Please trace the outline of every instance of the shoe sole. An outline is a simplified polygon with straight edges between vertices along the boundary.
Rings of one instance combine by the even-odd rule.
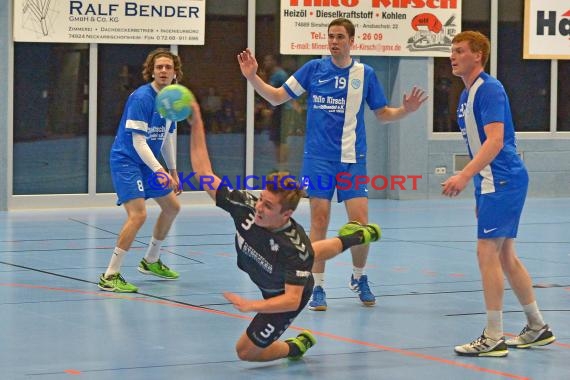
[[[151,271],[149,271],[139,267],[137,267],[137,270],[141,273],[147,275],[152,275],[163,279],[170,280],[176,280],[180,277],[169,277],[157,274]]]
[[[538,341],[530,343],[517,345],[515,344],[510,344],[512,345],[507,344],[508,347],[516,348],[521,349],[527,349],[533,347],[545,346],[550,344],[554,342],[556,340],[555,336],[551,336],[551,337]]]
[[[327,306],[318,306],[312,307],[314,306],[309,306],[308,309],[314,311],[325,311],[327,310]]]
[[[476,357],[506,357],[508,354],[508,350],[503,350],[487,352],[473,353],[465,353],[455,350],[455,353],[459,355],[459,356]]]
[[[110,288],[104,287],[98,284],[98,286],[101,290],[109,292],[126,293],[134,293],[138,292],[138,289],[134,290],[123,290],[116,288]]]

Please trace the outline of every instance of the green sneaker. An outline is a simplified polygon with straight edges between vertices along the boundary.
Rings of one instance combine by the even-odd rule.
[[[360,232],[362,233],[362,240],[361,244],[368,244],[376,241],[381,238],[381,230],[378,225],[373,223],[364,225],[356,221],[351,221],[342,226],[339,230],[338,235],[340,236],[344,236]]]
[[[109,276],[110,277],[105,277],[104,272],[100,277],[98,285],[99,288],[105,291],[127,293],[133,293],[138,291],[138,288],[132,284],[128,283],[121,275],[120,273],[116,273]]]
[[[154,263],[149,263],[143,258],[140,263],[138,267],[138,271],[144,274],[153,275],[164,279],[173,280],[177,279],[179,277],[179,273],[172,270],[169,267],[162,263],[160,259]]]
[[[301,354],[296,356],[288,357],[288,359],[293,360],[299,360],[306,352],[310,348],[316,344],[317,342],[316,338],[308,330],[304,330],[295,338],[290,338],[285,340],[285,342],[291,342],[297,346],[301,352]]]

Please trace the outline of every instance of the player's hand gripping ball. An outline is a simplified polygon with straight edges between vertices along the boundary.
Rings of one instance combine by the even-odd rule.
[[[155,99],[155,106],[160,115],[165,118],[176,122],[184,120],[191,116],[192,112],[191,103],[195,101],[194,96],[190,90],[184,86],[179,84],[171,84],[160,90]]]

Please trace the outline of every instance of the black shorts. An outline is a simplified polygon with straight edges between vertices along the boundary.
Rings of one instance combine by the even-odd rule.
[[[305,287],[310,291],[304,290],[299,308],[295,311],[280,313],[263,314],[263,313],[256,314],[246,331],[247,335],[256,346],[262,348],[266,348],[281,336],[305,307],[311,297],[312,291],[312,286],[310,287]]]

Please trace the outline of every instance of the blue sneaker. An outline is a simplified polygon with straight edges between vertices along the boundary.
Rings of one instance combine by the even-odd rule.
[[[368,282],[367,275],[363,275],[357,280],[355,280],[353,274],[349,284],[350,289],[356,293],[358,293],[360,299],[364,305],[369,306],[373,306],[375,303],[375,296],[371,291]]]
[[[318,311],[327,311],[326,294],[324,290],[321,286],[317,286],[315,287],[314,287],[311,301],[309,303],[309,310]]]

